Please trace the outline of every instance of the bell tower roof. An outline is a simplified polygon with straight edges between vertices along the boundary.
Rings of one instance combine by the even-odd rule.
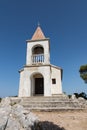
[[[40,26],[39,25],[33,35],[31,40],[37,40],[46,39],[46,38]]]

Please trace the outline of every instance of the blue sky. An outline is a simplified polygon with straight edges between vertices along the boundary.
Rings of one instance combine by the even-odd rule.
[[[51,63],[55,65],[59,66],[63,68],[63,79],[62,84],[63,88],[63,92],[66,92],[67,94],[71,94],[75,92],[79,93],[83,91],[87,93],[87,84],[85,84],[83,80],[80,78],[79,73],[79,67],[84,64],[87,64],[87,0],[0,0],[0,97],[9,96],[14,96],[18,94],[19,80],[19,75],[18,70],[20,70],[26,62],[26,40],[31,38],[34,32],[37,27],[38,22],[40,22],[41,27],[45,35],[45,36],[50,38],[51,58]]]

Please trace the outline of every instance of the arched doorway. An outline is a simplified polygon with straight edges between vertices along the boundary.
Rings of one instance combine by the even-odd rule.
[[[31,82],[32,86],[31,84],[32,90],[32,96],[38,96],[42,95],[40,96],[44,95],[44,79],[42,75],[43,74],[38,73],[36,75],[35,73],[32,77]]]

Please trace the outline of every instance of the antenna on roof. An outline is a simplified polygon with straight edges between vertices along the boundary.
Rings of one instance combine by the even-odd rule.
[[[40,22],[38,22],[38,28],[40,26]]]

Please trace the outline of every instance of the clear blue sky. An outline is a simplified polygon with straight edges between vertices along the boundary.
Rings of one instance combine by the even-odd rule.
[[[18,70],[19,70],[25,65],[26,59],[26,40],[31,38],[37,26],[38,21],[39,21],[42,29],[45,35],[45,36],[50,38],[51,54],[51,63],[55,65],[59,66],[63,68],[63,79],[62,84],[63,88],[63,92],[66,92],[67,94],[71,94],[75,92],[79,93],[83,91],[87,93],[87,84],[85,84],[83,80],[80,78],[79,73],[79,67],[84,64],[87,64],[87,0],[0,0],[0,97],[5,96],[13,96],[17,95],[18,91],[19,83],[19,75]]]

